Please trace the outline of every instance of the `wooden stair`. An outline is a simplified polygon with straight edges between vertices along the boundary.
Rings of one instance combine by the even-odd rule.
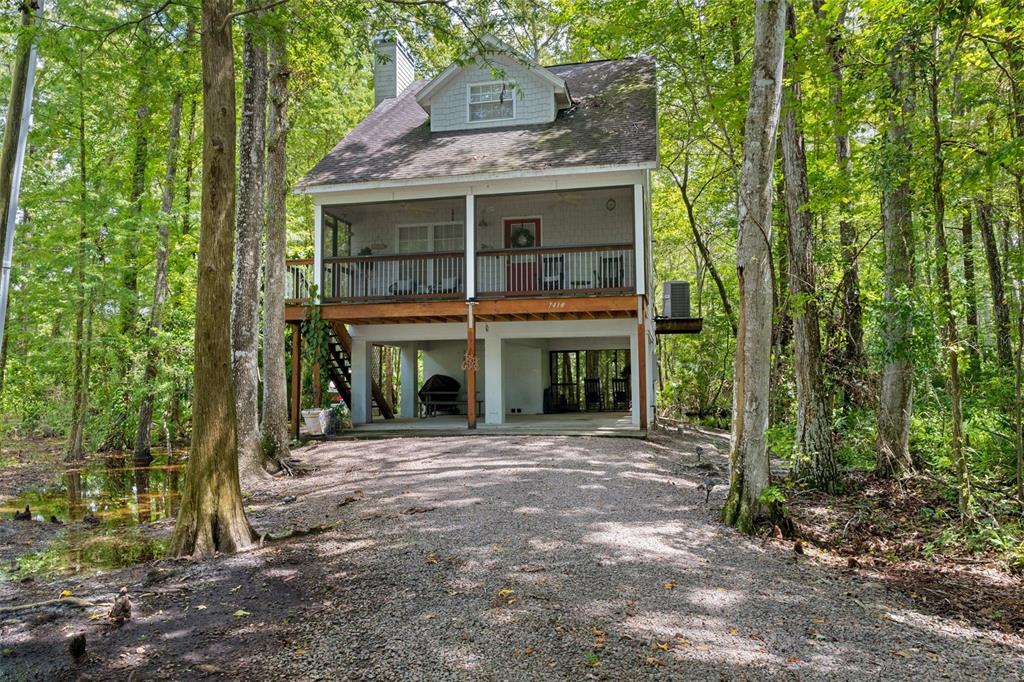
[[[352,406],[351,387],[351,352],[352,344],[350,336],[342,323],[332,322],[329,328],[328,341],[328,354],[329,358],[326,370],[331,380],[337,388],[342,398],[351,411]],[[393,419],[395,415],[393,407],[384,395],[375,379],[371,379],[371,388],[373,402],[382,416],[386,419]]]

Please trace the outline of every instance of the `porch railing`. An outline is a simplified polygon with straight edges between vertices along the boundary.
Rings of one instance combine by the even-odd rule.
[[[627,293],[635,289],[635,269],[634,248],[632,243],[596,246],[571,246],[498,250],[477,253],[476,294],[481,297],[542,295],[580,293]]]
[[[322,301],[343,301],[385,299],[444,299],[461,298],[465,296],[465,255],[461,252],[446,252],[385,256],[371,256],[340,258],[325,258],[323,263],[322,292]]]
[[[286,301],[296,302],[308,300],[310,296],[310,286],[313,282],[313,259],[288,259],[286,263],[285,296]]]

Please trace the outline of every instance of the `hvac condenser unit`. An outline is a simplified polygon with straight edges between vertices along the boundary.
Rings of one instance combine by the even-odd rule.
[[[689,282],[679,281],[663,283],[663,316],[669,318],[690,318],[690,286]]]

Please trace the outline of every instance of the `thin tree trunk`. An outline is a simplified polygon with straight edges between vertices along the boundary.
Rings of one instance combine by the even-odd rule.
[[[288,63],[285,36],[282,32],[273,38],[270,45],[270,82],[268,122],[267,187],[267,228],[265,262],[263,362],[264,368],[262,431],[262,451],[270,461],[285,461],[289,454],[289,416],[286,375],[284,301],[285,292],[287,233],[286,217],[287,173],[286,144],[289,130],[288,111],[290,67]]]
[[[912,407],[913,367],[909,348],[913,335],[913,322],[910,309],[913,305],[915,245],[911,215],[910,182],[911,143],[908,122],[914,108],[909,60],[906,55],[894,49],[887,69],[892,103],[884,135],[883,169],[882,222],[885,261],[884,274],[885,289],[882,334],[884,349],[879,408],[876,472],[882,477],[900,476],[912,468],[909,440]]]
[[[755,7],[755,27],[752,77],[744,133],[743,155],[738,207],[739,229],[737,248],[737,272],[739,288],[739,313],[735,369],[729,493],[722,511],[723,521],[750,533],[765,522],[785,523],[780,504],[763,496],[770,483],[770,469],[766,446],[769,400],[769,372],[771,357],[772,294],[771,267],[771,230],[772,172],[775,159],[775,141],[780,111],[785,34],[785,0],[757,0]]]
[[[970,362],[970,377],[977,377],[980,372],[980,361],[979,328],[975,274],[973,228],[972,215],[970,209],[964,211],[961,234],[963,274],[965,291],[965,316],[968,329],[968,351]]]
[[[191,221],[192,199],[195,153],[194,155],[194,146],[196,135],[196,126],[198,102],[196,98],[192,97],[190,102],[189,125],[185,155],[185,175],[183,199],[182,224],[182,234],[187,235],[191,230]]]
[[[799,115],[801,96],[800,80],[791,72],[797,56],[791,53],[786,58],[787,69],[786,104],[782,113],[781,137],[785,190],[789,260],[788,273],[794,340],[794,364],[797,400],[797,415],[794,454],[794,472],[797,477],[810,479],[816,487],[830,493],[836,492],[839,482],[838,467],[832,443],[832,431],[829,405],[822,379],[821,345],[814,263],[813,217],[807,205],[810,198],[802,126]],[[797,33],[795,12],[791,4],[787,12],[787,25],[791,42],[795,42]]]
[[[1004,286],[1004,274],[999,255],[993,223],[991,203],[987,199],[978,202],[977,213],[988,269],[995,329],[997,359],[1000,366],[1007,369],[1012,369],[1013,365],[1011,342],[1009,307],[1006,298]]]
[[[857,236],[852,218],[853,202],[839,201],[839,235],[843,269],[843,276],[840,284],[843,300],[842,324],[843,332],[843,367],[850,375],[842,377],[842,383],[847,386],[846,399],[863,400],[865,392],[857,387],[863,382],[866,365],[863,338],[863,314],[860,299]],[[846,50],[842,38],[847,10],[845,0],[843,0],[834,23],[825,40],[833,78],[830,83],[836,166],[839,172],[841,193],[848,197],[852,191],[853,175],[849,127],[846,117],[844,98],[844,74]],[[824,7],[822,0],[814,0],[814,13],[821,18]]]
[[[737,326],[733,309],[724,283],[714,264],[710,251],[698,227],[695,217],[693,201],[689,194],[689,159],[688,154],[684,163],[682,179],[672,172],[672,176],[680,192],[685,207],[690,228],[704,263],[714,282],[734,336],[737,332]]]
[[[932,177],[933,210],[936,247],[937,271],[941,292],[945,346],[949,372],[948,389],[951,408],[951,425],[950,448],[956,469],[958,485],[958,505],[961,518],[971,517],[971,491],[969,475],[963,441],[963,424],[958,329],[954,310],[945,227],[945,213],[943,137],[939,113],[939,89],[941,85],[941,74],[939,70],[940,48],[940,33],[937,24],[932,31],[933,51],[932,73],[929,82],[930,118],[932,137],[933,172]]]
[[[162,194],[161,211],[163,215],[159,223],[156,265],[153,299],[146,331],[148,346],[143,382],[144,393],[140,405],[134,449],[134,460],[139,461],[150,460],[151,431],[155,393],[154,383],[157,375],[161,349],[155,338],[162,327],[162,314],[168,291],[168,275],[170,222],[173,218],[173,209],[183,97],[181,90],[175,94],[170,117],[165,178]]]
[[[148,99],[150,86],[149,19],[143,19],[139,32],[141,36],[138,59],[136,93],[136,123],[130,186],[129,199],[136,221],[141,218],[143,210],[143,199],[146,187],[146,172],[149,159],[149,140],[147,134],[147,128],[150,111]],[[133,226],[125,241],[125,269],[123,273],[122,286],[121,333],[130,339],[136,329],[138,313],[138,240],[137,227]]]
[[[79,77],[78,147],[79,203],[79,230],[75,271],[75,294],[76,306],[73,348],[72,387],[72,411],[66,453],[66,460],[80,460],[84,454],[84,432],[89,390],[86,365],[90,350],[86,343],[86,318],[91,318],[91,297],[87,294],[86,281],[86,268],[88,260],[88,221],[87,217],[88,187],[84,86],[80,70]],[[80,69],[85,67],[80,63]]]
[[[174,555],[210,556],[215,552],[234,552],[252,545],[255,536],[243,510],[238,470],[234,392],[232,383],[230,320],[223,312],[230,308],[235,204],[235,94],[234,55],[229,14],[232,10],[232,0],[203,0],[201,29],[204,105],[203,183],[196,307],[195,355],[192,441],[179,514],[170,547]]]
[[[267,56],[264,42],[248,26],[244,33],[243,65],[244,73],[240,139],[238,210],[236,225],[234,285],[231,315],[233,362],[238,440],[238,456],[240,473],[243,479],[264,475],[260,445],[258,412],[259,376],[259,312],[260,264],[264,218],[264,178],[267,90]],[[246,5],[251,9],[255,3],[251,0]]]

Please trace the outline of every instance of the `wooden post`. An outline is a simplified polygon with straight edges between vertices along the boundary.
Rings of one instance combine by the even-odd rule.
[[[475,323],[473,313],[473,305],[472,301],[468,304],[467,331],[467,348],[464,363],[466,374],[467,396],[467,429],[475,429],[477,424],[476,379],[477,358],[476,353],[476,344]]]
[[[311,368],[312,376],[313,405],[317,408],[322,408],[323,406],[321,386],[321,367],[319,362],[314,362]]]
[[[638,390],[639,420],[640,428],[646,430],[648,426],[647,391],[647,364],[644,296],[639,296],[638,301],[638,313],[637,342],[638,364],[637,370],[638,374]]]
[[[297,440],[300,434],[300,415],[302,380],[301,345],[301,324],[293,324],[292,351],[291,409],[291,425],[293,438]]]

